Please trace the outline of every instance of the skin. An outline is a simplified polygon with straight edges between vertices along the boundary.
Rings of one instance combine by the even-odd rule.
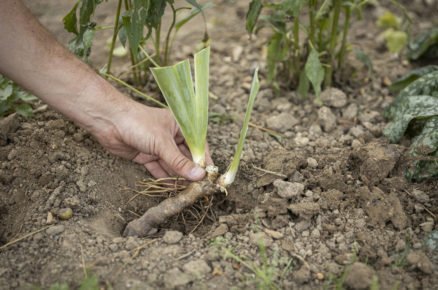
[[[20,0],[1,0],[0,5],[0,73],[11,79],[92,134],[105,149],[114,154],[134,161],[143,165],[156,178],[178,175],[193,181],[204,179],[205,171],[193,162],[177,124],[168,110],[149,107],[136,102],[122,94],[66,49],[42,26]],[[213,164],[207,149],[206,164]]]

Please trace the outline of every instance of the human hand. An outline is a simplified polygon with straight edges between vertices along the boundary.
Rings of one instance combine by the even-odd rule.
[[[114,154],[134,161],[143,165],[154,177],[159,178],[178,175],[193,181],[200,180],[205,176],[205,170],[193,162],[191,155],[177,124],[169,110],[149,107],[133,102],[129,110],[113,120],[114,126],[110,126],[109,129],[97,132],[94,134],[100,143],[110,152]],[[206,164],[213,164],[207,147],[206,160]]]

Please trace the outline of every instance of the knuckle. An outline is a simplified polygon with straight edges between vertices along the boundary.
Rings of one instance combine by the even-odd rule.
[[[189,161],[185,158],[182,156],[178,156],[178,157],[174,159],[171,165],[174,170],[178,172],[179,171],[183,170],[187,165]]]

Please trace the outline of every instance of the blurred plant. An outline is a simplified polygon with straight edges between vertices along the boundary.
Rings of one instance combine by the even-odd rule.
[[[23,90],[17,85],[15,83],[0,75],[0,117],[16,112],[21,115],[25,117],[31,116],[33,111],[31,103],[37,99],[36,97],[30,94]]]
[[[398,95],[390,107],[386,110],[385,115],[390,121],[384,131],[385,136],[387,136],[391,142],[399,142],[404,135],[409,136],[413,140],[409,150],[409,154],[411,158],[406,171],[406,176],[409,180],[418,181],[438,176],[438,70],[433,70],[412,82],[403,89]],[[409,78],[405,78],[405,83],[409,80]]]
[[[379,28],[384,29],[383,33],[381,35],[385,41],[385,44],[389,51],[396,54],[400,53],[406,46],[408,42],[407,26],[407,22],[402,20],[396,15],[389,11],[385,11],[378,19],[376,24]]]
[[[408,57],[412,60],[417,60],[422,58],[429,59],[438,59],[438,27],[435,27],[423,33],[408,44]]]
[[[271,1],[253,0],[250,4],[246,21],[246,29],[251,34],[256,33],[264,27],[269,27],[273,32],[267,44],[267,77],[277,90],[281,81],[289,86],[298,85],[298,90],[301,96],[306,96],[311,85],[318,98],[323,83],[326,87],[331,86],[333,78],[333,72],[343,67],[348,50],[348,34],[351,24],[352,15],[361,16],[363,6],[369,1],[365,0],[297,0]],[[267,14],[261,14],[262,10],[268,10]],[[306,39],[301,39],[304,32]],[[307,22],[303,20],[307,17]]]
[[[124,47],[129,47],[129,53],[133,78],[136,83],[140,83],[145,80],[149,70],[150,59],[145,55],[143,47],[149,42],[155,51],[151,54],[154,61],[161,65],[166,65],[169,61],[174,37],[181,28],[197,15],[201,13],[204,18],[205,29],[203,40],[204,45],[208,42],[209,38],[203,10],[212,5],[208,3],[200,5],[196,0],[185,0],[192,7],[175,7],[175,0],[118,0],[115,16],[114,25],[110,27],[100,27],[92,21],[92,17],[102,0],[79,0],[64,18],[64,26],[67,31],[75,34],[69,45],[70,50],[85,60],[89,57],[95,31],[108,28],[113,30],[113,35],[111,40],[108,61],[104,72],[109,74],[111,70],[113,55],[124,54],[120,47],[116,48],[117,37]],[[168,28],[164,31],[162,19],[167,7],[171,10],[172,18]]]

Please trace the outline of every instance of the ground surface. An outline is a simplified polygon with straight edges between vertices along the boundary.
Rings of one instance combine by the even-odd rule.
[[[385,124],[381,111],[392,99],[386,87],[387,83],[409,69],[410,65],[384,52],[376,39],[377,31],[373,24],[376,11],[370,10],[366,20],[355,24],[350,41],[373,57],[376,74],[368,81],[360,74],[339,85],[346,95],[345,103],[328,103],[321,109],[308,101],[297,103],[292,92],[283,92],[277,98],[263,80],[253,117],[254,123],[281,133],[283,138],[276,138],[255,128],[250,129],[240,173],[227,198],[217,196],[215,204],[202,225],[192,233],[195,212],[188,212],[165,225],[153,239],[122,238],[120,234],[127,222],[160,200],[140,195],[132,200],[137,182],[148,177],[144,169],[130,162],[108,155],[89,135],[50,109],[38,113],[32,119],[10,118],[0,138],[0,245],[37,230],[41,231],[0,251],[0,289],[48,288],[56,282],[66,282],[74,289],[84,278],[84,269],[98,277],[102,287],[117,289],[252,289],[265,285],[285,289],[304,289],[333,288],[338,285],[363,290],[372,284],[384,289],[432,289],[438,285],[438,257],[436,220],[438,200],[437,180],[411,185],[402,178],[407,141],[400,145],[389,145],[380,133]],[[247,1],[214,1],[217,5],[208,15],[212,44],[211,91],[220,98],[211,100],[211,112],[233,117],[235,121],[217,118],[209,126],[209,141],[214,160],[223,170],[232,154],[245,104],[251,72],[257,63],[264,65],[260,45],[266,40],[262,37],[249,41],[243,27]],[[71,8],[73,1],[41,1],[27,1],[37,16],[64,44],[70,37],[63,31],[60,18]],[[195,25],[178,36],[174,59],[187,57],[201,38],[200,25]],[[109,35],[104,31],[97,39],[98,44],[92,55],[92,62],[98,68],[105,63],[108,54],[102,47]],[[96,17],[101,23],[112,23],[112,18],[107,16],[113,3],[103,5]],[[74,216],[65,222],[50,216],[62,208],[71,208]],[[416,28],[431,26],[431,18],[414,16]],[[116,70],[123,72],[127,59],[117,59]],[[262,279],[255,272],[264,273],[266,278]],[[415,11],[432,9],[419,6]],[[274,171],[271,175],[257,168]],[[435,243],[430,237],[435,232]]]

